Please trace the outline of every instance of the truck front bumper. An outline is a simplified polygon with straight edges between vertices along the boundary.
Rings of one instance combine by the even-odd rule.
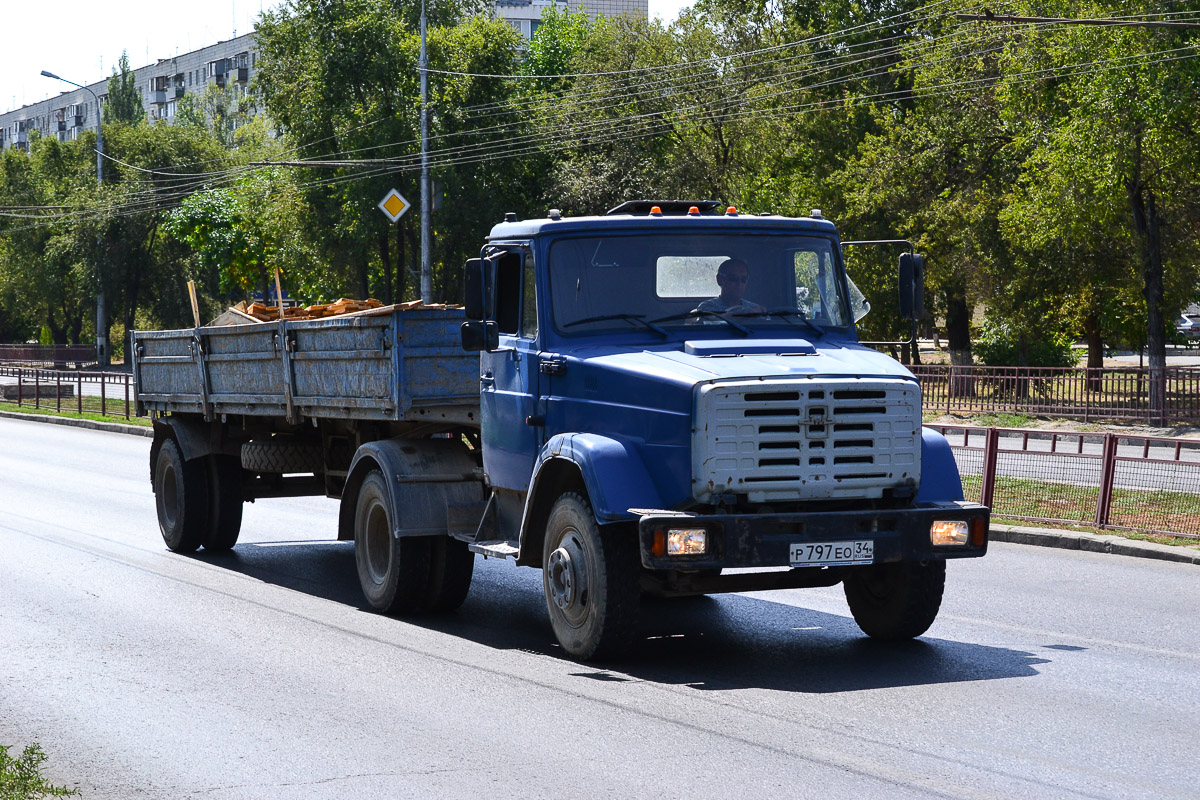
[[[643,567],[653,570],[709,570],[722,568],[791,567],[793,546],[808,543],[873,542],[873,564],[984,556],[991,513],[987,507],[971,502],[925,503],[902,509],[821,511],[775,514],[700,514],[655,510],[630,509],[639,516],[639,543]],[[703,554],[669,555],[662,544],[669,530],[704,530],[706,543]],[[934,546],[931,540],[931,526],[937,521],[964,521],[971,533],[964,544]]]

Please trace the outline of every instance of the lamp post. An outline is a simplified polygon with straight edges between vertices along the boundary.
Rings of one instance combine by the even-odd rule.
[[[109,353],[107,344],[107,311],[103,283],[98,274],[97,280],[98,284],[96,310],[96,344],[98,365],[105,366],[109,365]],[[97,183],[98,187],[102,186],[103,178],[103,162],[102,109],[98,96],[88,87],[66,79],[46,70],[42,70],[40,75],[53,79],[81,88],[91,94],[96,103],[97,115]]]

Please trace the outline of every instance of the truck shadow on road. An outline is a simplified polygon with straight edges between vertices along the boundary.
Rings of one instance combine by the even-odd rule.
[[[647,681],[708,691],[756,688],[795,692],[824,693],[1034,676],[1047,659],[1031,652],[939,638],[936,622],[931,634],[910,642],[888,644],[866,639],[849,616],[821,612],[772,599],[772,593],[672,599],[645,599],[641,627],[634,651],[616,664],[580,664],[569,673],[582,681]],[[514,650],[569,661],[554,640],[545,609],[539,571],[479,558],[470,594],[461,609],[449,615],[405,618],[395,624],[416,626],[503,650]],[[234,552],[204,559],[212,564],[369,613],[358,586],[353,547],[348,542],[240,544]],[[803,593],[786,593],[787,600],[803,602]]]

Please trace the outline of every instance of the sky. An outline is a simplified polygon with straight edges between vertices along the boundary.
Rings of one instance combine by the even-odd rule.
[[[281,0],[201,0],[197,2],[175,2],[160,0],[126,0],[104,3],[93,0],[59,0],[48,7],[31,0],[5,3],[0,38],[0,52],[4,53],[5,68],[0,71],[0,113],[51,97],[70,86],[39,75],[44,69],[78,83],[89,84],[108,77],[124,49],[128,52],[130,67],[137,68],[186,52],[251,31],[260,12],[278,7]],[[694,0],[649,0],[650,16],[669,21]],[[47,25],[47,17],[52,15],[52,28]]]

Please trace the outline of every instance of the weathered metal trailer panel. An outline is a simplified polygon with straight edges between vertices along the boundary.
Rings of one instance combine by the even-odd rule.
[[[306,417],[391,421],[442,420],[477,426],[479,415],[478,356],[461,349],[459,328],[465,318],[462,309],[424,309],[384,310],[319,320],[302,320],[163,331],[139,331],[134,334],[134,366],[139,414],[151,411],[197,413],[210,420],[224,413],[284,417],[295,423]]]

